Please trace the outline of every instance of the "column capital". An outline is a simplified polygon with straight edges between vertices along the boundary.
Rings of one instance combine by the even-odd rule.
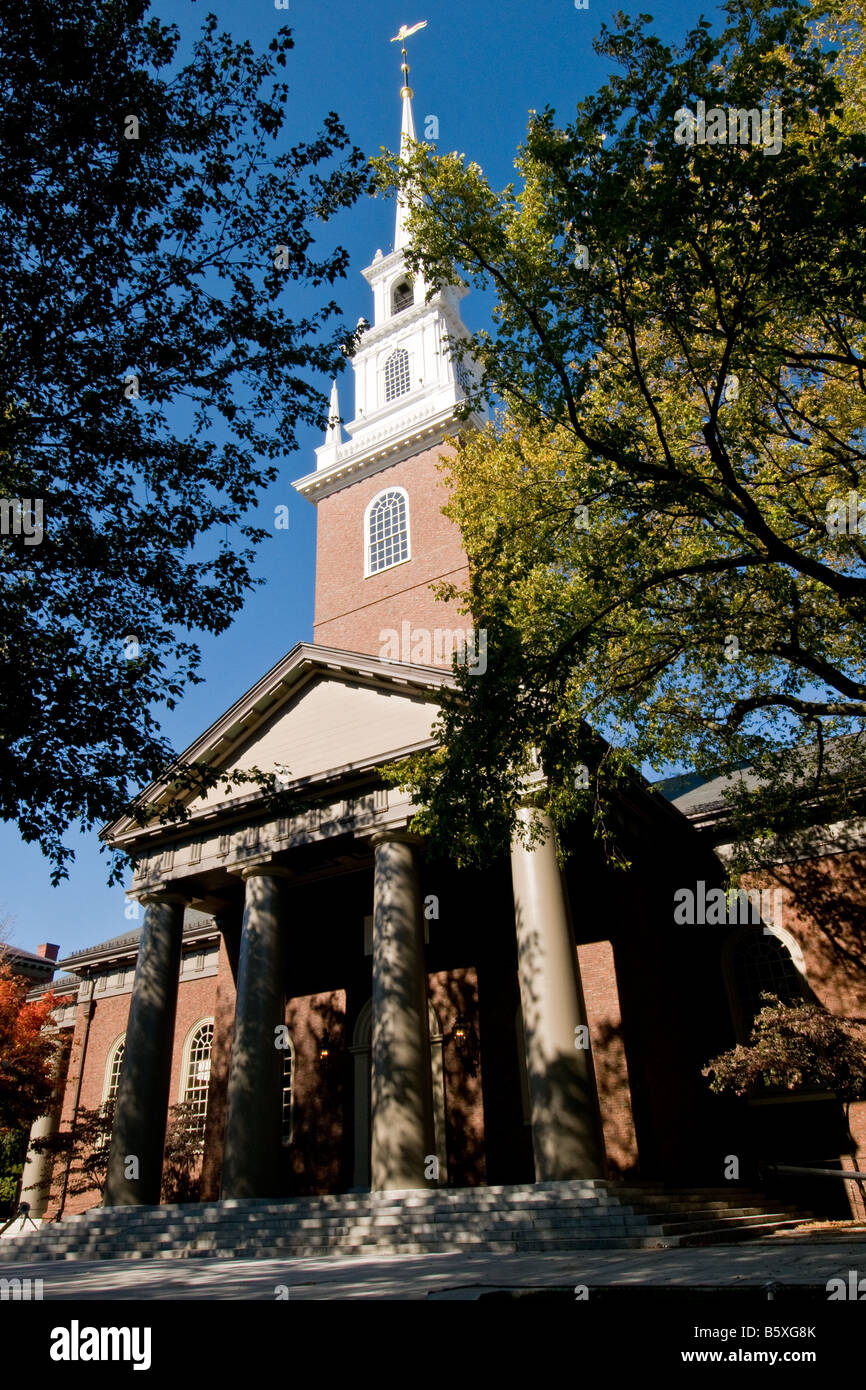
[[[295,878],[295,874],[293,870],[283,865],[267,861],[257,861],[239,866],[231,871],[236,876],[240,877],[244,882],[253,877],[267,877],[287,879]]]
[[[192,900],[190,896],[183,894],[170,884],[166,883],[145,889],[139,892],[127,894],[146,906],[150,904],[158,905],[163,904],[175,904],[187,907]]]
[[[366,838],[373,847],[387,843],[404,843],[417,848],[422,848],[425,842],[423,837],[403,827],[381,827],[377,828],[362,838]]]

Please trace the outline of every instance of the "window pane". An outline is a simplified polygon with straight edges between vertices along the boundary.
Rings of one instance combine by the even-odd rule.
[[[794,1004],[802,999],[801,977],[787,949],[779,938],[761,933],[751,939],[746,939],[737,951],[735,972],[738,994],[746,1020],[750,1026],[762,1006],[761,992],[776,994],[785,1004]]]
[[[410,388],[409,352],[402,348],[396,350],[388,359],[385,365],[385,400],[388,402],[408,392]]]
[[[374,502],[369,514],[369,573],[375,573],[408,558],[408,533],[406,500],[403,494],[393,490],[385,493]]]
[[[213,1024],[208,1023],[198,1029],[190,1045],[184,1102],[192,1106],[192,1115],[203,1133],[206,1114],[210,1073]]]

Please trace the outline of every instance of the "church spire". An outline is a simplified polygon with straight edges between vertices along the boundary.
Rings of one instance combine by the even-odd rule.
[[[407,37],[426,26],[427,21],[422,21],[410,27],[404,24],[391,41],[402,43],[401,56],[402,88],[401,86],[402,112],[400,149],[401,158],[405,157],[416,137],[412,104],[413,93],[409,83],[409,70],[408,58],[405,42]],[[402,250],[408,245],[410,240],[407,230],[409,200],[401,191],[397,200],[394,251]]]
[[[329,416],[325,439],[325,447],[342,444],[342,432],[341,428],[337,382],[335,377],[332,382],[329,405]]]

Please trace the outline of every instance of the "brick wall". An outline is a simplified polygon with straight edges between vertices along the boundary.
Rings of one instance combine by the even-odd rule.
[[[466,561],[458,528],[440,513],[448,495],[438,463],[447,446],[438,445],[325,497],[317,506],[317,558],[314,642],[379,656],[382,642],[379,634],[387,628],[401,632],[404,620],[417,629],[465,629],[472,624],[455,603],[438,603],[429,587],[431,582],[445,579],[462,584],[467,576]],[[364,512],[370,500],[392,485],[406,488],[409,504],[410,560],[365,579]]]
[[[477,974],[473,967],[449,971],[442,971],[428,976],[428,997],[436,1013],[443,1036],[443,1058],[448,1166],[448,1181],[454,1185],[477,1185],[486,1182],[484,1146],[484,1118],[480,1053]],[[453,1032],[459,1016],[467,1026],[468,1041],[472,1038],[479,1047],[476,1057],[462,1056]],[[445,1174],[439,1178],[444,1186]]]
[[[866,883],[866,852],[858,850],[831,855],[779,865],[749,880],[750,885],[782,890],[782,928],[791,933],[802,951],[808,988],[815,999],[836,1015],[863,1017],[866,982],[866,895],[862,886]],[[847,1123],[855,1146],[852,1153],[837,1155],[847,1171],[866,1171],[866,1100],[851,1104]],[[854,1216],[866,1219],[866,1204],[857,1184],[846,1182],[845,1191]]]
[[[625,1047],[622,1034],[622,1021],[612,945],[609,941],[578,945],[577,951],[599,1101],[609,1175],[611,1179],[636,1174],[638,1159]]]
[[[74,1032],[60,1126],[68,1130],[73,1114],[78,1075],[81,1070],[79,1107],[94,1110],[102,1104],[108,1058],[113,1046],[126,1029],[131,998],[130,992],[99,998],[97,993],[90,1004],[79,1003]],[[169,1107],[178,1103],[184,1045],[190,1030],[199,1020],[214,1016],[217,978],[212,975],[203,978],[180,981],[173,1049]],[[65,1215],[83,1211],[100,1204],[102,1198],[97,1190],[66,1196]],[[49,1218],[57,1212],[65,1163],[58,1159],[54,1166],[51,1197],[47,1213]],[[93,1009],[89,1031],[86,1025],[88,1008]]]
[[[294,1119],[292,1144],[286,1149],[287,1185],[293,1194],[315,1194],[338,1190],[345,1184],[342,1172],[344,1117],[346,990],[335,991],[291,999],[287,1004],[286,1021],[294,1047],[295,1059],[293,1090]],[[322,1048],[327,1048],[328,1057],[321,1057]]]

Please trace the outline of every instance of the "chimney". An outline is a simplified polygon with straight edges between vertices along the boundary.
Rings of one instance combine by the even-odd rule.
[[[37,954],[41,957],[52,962],[56,962],[59,952],[59,945],[49,943],[45,943],[37,946]]]

